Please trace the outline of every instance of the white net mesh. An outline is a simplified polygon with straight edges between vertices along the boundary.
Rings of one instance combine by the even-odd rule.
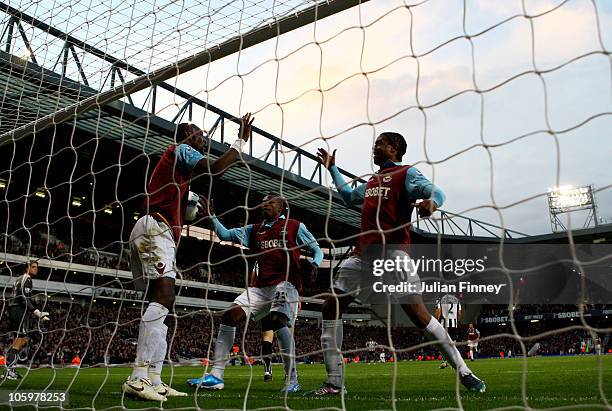
[[[305,8],[314,3],[305,1],[273,1],[205,2],[146,1],[133,3],[115,2],[96,4],[85,2],[13,2],[8,5],[27,15],[33,17],[105,53],[147,72],[153,71],[201,51],[220,45],[225,41],[256,28],[274,23],[277,19]],[[65,39],[59,38],[46,30],[38,30],[30,24],[23,22],[23,28],[30,43],[30,51],[16,36],[14,54],[23,57],[34,55],[41,66],[47,68],[58,68],[61,63],[57,57],[62,54]],[[104,65],[100,59],[80,50],[77,55],[91,86],[98,90],[109,88],[109,83],[106,79],[110,72],[110,65]],[[70,78],[77,80],[82,77],[75,64],[71,64],[66,74]],[[127,80],[134,78],[133,74],[125,73]]]
[[[345,261],[360,234],[360,207],[345,205],[327,172],[316,159],[316,148],[337,149],[337,164],[345,181],[365,182],[376,170],[370,150],[380,132],[397,130],[409,140],[404,163],[415,165],[447,194],[444,209],[429,220],[413,216],[413,242],[538,243],[610,243],[611,193],[607,165],[612,108],[611,9],[609,1],[429,1],[418,2],[192,1],[116,2],[45,1],[0,3],[0,87],[0,221],[2,246],[0,283],[4,288],[0,336],[6,362],[23,378],[14,382],[7,371],[0,385],[0,405],[18,407],[2,393],[49,389],[70,394],[69,408],[149,407],[121,393],[137,353],[140,319],[152,298],[135,287],[130,259],[130,232],[143,213],[142,204],[151,174],[165,148],[180,140],[175,124],[188,121],[208,131],[212,141],[205,154],[216,160],[236,138],[240,114],[254,112],[256,129],[239,162],[214,181],[208,172],[192,180],[190,189],[214,200],[219,219],[228,229],[261,222],[260,201],[272,191],[287,198],[291,217],[304,222],[325,253],[317,281],[304,287],[294,335],[301,387],[316,388],[326,375],[320,343],[323,301],[328,296],[339,261]],[[440,354],[397,305],[354,303],[344,310],[344,354],[347,394],[318,399],[279,394],[284,369],[275,364],[273,384],[262,383],[261,326],[248,320],[237,325],[235,342],[229,345],[232,361],[245,367],[228,367],[223,392],[192,391],[184,382],[210,369],[222,314],[251,282],[253,260],[245,249],[218,239],[208,219],[184,228],[177,256],[178,272],[176,307],[169,315],[163,380],[189,396],[170,399],[163,408],[290,409],[386,409],[610,407],[609,357],[610,305],[583,304],[509,305],[464,305],[456,338],[461,355],[469,361],[467,322],[474,321],[482,334],[476,360],[467,364],[488,384],[487,396],[469,395],[452,373],[438,370]],[[562,214],[564,233],[549,235],[551,220],[545,201],[549,188],[565,185],[592,186],[595,202],[578,213]],[[33,282],[34,304],[51,315],[48,323],[29,313],[16,315],[13,287],[30,259],[39,259],[39,273]],[[29,318],[29,342],[19,346],[15,317]],[[272,358],[280,364],[281,344],[275,342]]]

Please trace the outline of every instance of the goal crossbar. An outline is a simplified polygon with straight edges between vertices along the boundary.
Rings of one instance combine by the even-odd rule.
[[[50,114],[0,135],[0,145],[9,139],[18,140],[33,133],[40,131],[54,124],[59,124],[91,109],[99,107],[167,80],[273,38],[366,2],[368,0],[336,0],[318,2],[311,7],[284,17],[280,19],[274,24],[269,24],[252,30],[243,35],[239,35],[226,41],[221,44],[205,50],[162,68],[142,75],[137,78],[119,85],[108,90],[82,100]]]

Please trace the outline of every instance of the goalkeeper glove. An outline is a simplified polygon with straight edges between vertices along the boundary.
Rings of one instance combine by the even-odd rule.
[[[35,316],[43,321],[48,321],[50,320],[49,313],[47,312],[42,311],[42,312],[38,309],[36,309],[33,313]]]

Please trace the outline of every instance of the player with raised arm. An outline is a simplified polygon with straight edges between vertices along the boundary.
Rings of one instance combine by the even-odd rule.
[[[237,141],[225,153],[212,163],[204,156],[203,151],[207,144],[207,138],[202,130],[192,124],[182,123],[177,126],[177,144],[170,145],[162,155],[153,172],[148,186],[143,215],[136,223],[130,235],[131,268],[137,290],[146,291],[149,304],[141,318],[136,357],[131,375],[123,385],[123,393],[149,400],[164,401],[167,396],[187,396],[161,381],[162,366],[167,350],[167,327],[164,322],[175,302],[176,254],[187,209],[190,181],[196,175],[220,176],[239,156],[243,145],[251,136],[253,119],[249,113],[242,117]]]
[[[448,294],[441,297],[437,304],[434,316],[437,320],[441,322],[453,341],[457,341],[458,335],[458,325],[461,318],[461,305],[458,299],[454,295]],[[448,363],[445,358],[440,366],[440,370],[448,367]]]
[[[38,274],[38,263],[35,259],[27,263],[25,273],[18,277],[14,283],[8,309],[9,315],[10,329],[16,333],[15,337],[6,357],[6,364],[3,379],[15,380],[22,378],[15,370],[18,360],[19,354],[25,345],[29,342],[30,320],[33,315],[41,321],[49,321],[50,317],[48,312],[41,311],[32,303],[33,278]]]
[[[475,328],[473,323],[469,323],[467,335],[469,352],[468,353],[468,357],[471,361],[475,361],[475,355],[478,351],[478,345],[480,336],[480,332]]]
[[[235,299],[231,307],[223,314],[214,349],[212,371],[202,377],[188,380],[189,385],[215,390],[224,389],[224,373],[230,348],[234,341],[237,324],[251,317],[257,321],[269,315],[270,324],[276,335],[283,360],[286,376],[282,392],[291,393],[300,391],[295,364],[295,348],[294,337],[290,328],[297,314],[302,283],[300,268],[300,247],[308,247],[315,254],[310,269],[311,282],[316,278],[317,269],[323,259],[323,254],[314,238],[303,223],[293,219],[287,219],[283,213],[286,201],[276,194],[269,194],[263,198],[263,208],[264,220],[258,224],[250,224],[245,227],[226,229],[209,208],[215,231],[222,241],[230,241],[248,248],[256,257],[259,270],[254,283]]]
[[[410,244],[409,226],[413,208],[417,208],[421,217],[429,217],[443,202],[445,197],[442,191],[436,187],[414,167],[402,164],[401,160],[407,149],[406,141],[399,133],[385,131],[376,138],[372,153],[374,163],[381,168],[367,182],[354,189],[344,180],[335,164],[335,150],[331,155],[321,147],[317,152],[321,163],[328,168],[339,192],[347,205],[361,204],[361,231],[355,253],[342,262],[333,285],[336,295],[327,296],[322,308],[323,324],[321,343],[328,378],[320,388],[309,394],[315,396],[336,395],[345,392],[342,350],[343,328],[341,314],[353,299],[372,291],[360,289],[362,269],[361,249],[367,245],[388,244]],[[486,388],[484,382],[477,378],[467,366],[444,328],[429,312],[423,302],[421,295],[416,293],[407,296],[407,302],[402,307],[414,324],[422,330],[429,339],[435,341],[450,363],[458,372],[461,383],[470,391],[484,392]],[[402,258],[408,254],[401,250],[389,251]]]

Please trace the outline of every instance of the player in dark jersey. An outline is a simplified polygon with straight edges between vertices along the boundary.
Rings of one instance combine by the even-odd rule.
[[[340,174],[335,164],[335,151],[331,154],[320,147],[318,154],[320,162],[328,168],[339,192],[347,205],[361,204],[361,232],[354,254],[342,262],[334,283],[335,295],[327,297],[322,308],[323,324],[321,342],[328,378],[319,389],[312,392],[313,396],[337,395],[345,391],[344,383],[342,350],[343,328],[341,317],[343,311],[354,298],[365,296],[373,290],[360,290],[362,270],[361,249],[367,245],[388,244],[410,245],[409,227],[413,209],[417,208],[421,217],[428,217],[444,202],[444,194],[414,167],[400,164],[407,147],[406,141],[400,134],[393,132],[384,132],[377,137],[372,152],[374,164],[381,168],[366,183],[353,190]],[[416,293],[405,297],[409,302],[401,306],[415,325],[421,329],[429,339],[434,340],[449,362],[458,371],[462,384],[471,391],[485,392],[485,383],[475,377],[469,369],[444,328],[428,311],[420,295]],[[387,256],[404,258],[408,254],[400,250],[390,250]],[[418,281],[418,276],[406,275],[414,281]]]
[[[453,341],[457,341],[458,337],[458,325],[461,318],[462,310],[459,300],[454,295],[448,294],[441,297],[439,301],[437,302],[434,317],[443,324],[444,327]],[[440,369],[444,369],[448,367],[448,363],[445,358],[440,366]]]
[[[123,393],[149,400],[164,401],[167,396],[186,396],[187,394],[176,391],[161,381],[162,366],[167,350],[165,318],[174,305],[175,300],[176,252],[185,220],[191,178],[199,175],[220,176],[238,157],[244,144],[251,136],[253,117],[248,113],[242,119],[237,141],[225,153],[212,163],[202,153],[208,141],[203,131],[193,124],[182,123],[177,126],[177,138],[179,142],[168,147],[155,167],[148,185],[143,215],[136,223],[130,235],[131,267],[137,289],[145,291],[150,302],[144,313],[140,324],[137,351],[132,374],[123,385]]]
[[[293,219],[287,219],[283,213],[286,203],[283,198],[275,194],[270,194],[263,198],[264,221],[259,224],[252,224],[240,228],[226,229],[208,208],[215,230],[221,240],[233,242],[247,247],[257,259],[258,273],[252,285],[234,300],[233,306],[223,314],[214,350],[213,366],[210,374],[206,374],[202,377],[188,380],[189,385],[215,390],[224,389],[224,371],[230,349],[234,341],[237,324],[250,317],[259,320],[269,315],[269,320],[278,340],[285,368],[286,378],[282,392],[290,393],[300,391],[295,365],[295,346],[293,334],[289,329],[297,314],[302,283],[300,268],[300,247],[308,247],[314,254],[310,273],[311,279],[315,277],[317,268],[324,257],[315,239],[303,223]]]
[[[14,380],[22,377],[15,370],[19,354],[23,348],[29,341],[28,333],[30,332],[30,320],[32,316],[36,317],[42,321],[49,321],[50,317],[48,312],[41,311],[33,304],[32,299],[33,282],[32,278],[36,276],[38,272],[38,261],[31,261],[26,264],[26,269],[25,273],[17,278],[13,286],[12,293],[8,306],[10,329],[16,333],[15,338],[7,354],[6,365],[3,378]]]

